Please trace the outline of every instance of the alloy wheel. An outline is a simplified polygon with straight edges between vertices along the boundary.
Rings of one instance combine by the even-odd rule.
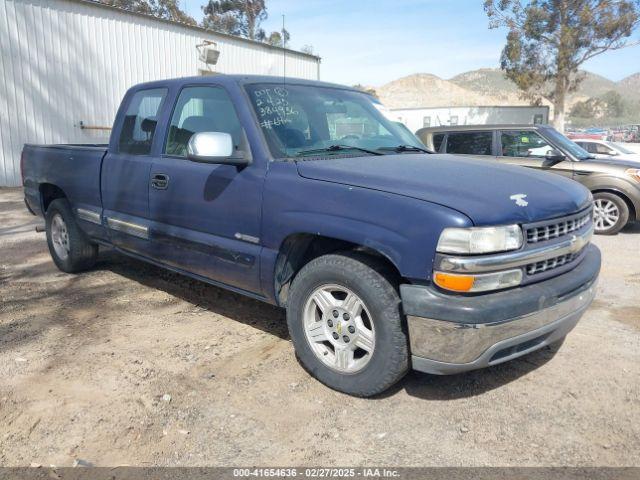
[[[327,366],[341,373],[353,374],[361,370],[371,361],[375,346],[375,332],[373,320],[363,300],[348,288],[335,284],[321,286],[312,293],[306,303],[303,315],[304,329],[307,340],[314,354]]]
[[[52,219],[51,224],[51,240],[56,254],[61,260],[65,260],[68,258],[70,250],[68,229],[64,220],[60,214],[56,213]]]
[[[596,199],[594,202],[594,223],[596,231],[605,231],[614,227],[619,220],[620,216],[620,212],[618,206],[613,201],[605,199]]]

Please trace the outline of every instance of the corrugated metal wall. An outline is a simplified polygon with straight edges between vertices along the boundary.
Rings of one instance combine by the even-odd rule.
[[[216,42],[221,53],[215,71],[224,73],[283,75],[283,51],[256,43],[204,31],[75,0],[0,0],[0,186],[20,185],[19,158],[23,143],[105,143],[110,132],[82,130],[78,127],[81,120],[85,125],[110,126],[124,92],[133,84],[156,79],[196,75],[206,67],[199,60],[195,45],[206,39]],[[319,58],[288,51],[286,61],[287,76],[311,79],[319,78]]]

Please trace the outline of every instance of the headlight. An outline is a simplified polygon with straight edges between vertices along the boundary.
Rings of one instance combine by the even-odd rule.
[[[631,169],[627,169],[625,172],[626,175],[630,177],[635,181],[640,183],[640,169],[636,169],[632,168]]]
[[[443,253],[479,254],[500,252],[519,249],[522,245],[523,241],[522,229],[517,225],[508,225],[510,226],[492,227],[450,228],[444,229],[438,242],[437,251]]]

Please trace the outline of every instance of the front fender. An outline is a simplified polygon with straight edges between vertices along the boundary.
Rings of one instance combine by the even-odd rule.
[[[283,162],[275,162],[270,169],[264,189],[262,243],[264,247],[262,277],[264,289],[273,284],[273,276],[277,254],[284,240],[291,235],[305,233],[342,240],[373,249],[389,259],[404,278],[426,281],[430,280],[437,241],[443,228],[455,226],[472,226],[471,220],[460,212],[443,206],[404,196],[365,188],[303,178],[298,175],[294,166]]]
[[[633,205],[636,217],[630,220],[640,220],[640,185],[624,178],[601,175],[594,175],[583,178],[581,183],[591,191],[608,191],[620,194],[628,199]]]

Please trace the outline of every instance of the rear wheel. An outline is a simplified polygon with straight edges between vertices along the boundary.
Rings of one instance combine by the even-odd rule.
[[[409,368],[408,344],[400,308],[400,299],[392,280],[385,270],[385,265],[372,257],[346,252],[348,253],[326,255],[313,260],[300,271],[294,280],[289,296],[287,310],[287,321],[296,352],[303,366],[321,382],[334,389],[353,395],[365,397],[381,393],[402,378]]]
[[[78,226],[66,199],[55,199],[49,206],[45,216],[47,241],[50,253],[54,262],[59,269],[68,273],[73,273],[88,269],[94,265],[98,252],[98,246],[90,241]]]
[[[608,235],[616,234],[627,224],[629,216],[629,209],[624,199],[619,196],[612,193],[604,192],[594,193],[594,221],[595,233],[599,234]]]

